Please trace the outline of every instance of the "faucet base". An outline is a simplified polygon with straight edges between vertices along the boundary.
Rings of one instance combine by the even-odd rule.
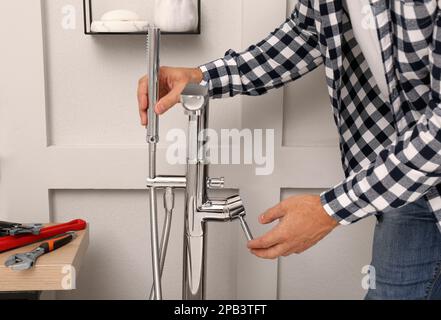
[[[204,235],[200,236],[194,236],[184,235],[184,248],[183,271],[183,292],[182,294],[183,300],[205,300],[205,259],[206,255],[205,248],[206,230],[205,225],[203,227],[204,231]]]

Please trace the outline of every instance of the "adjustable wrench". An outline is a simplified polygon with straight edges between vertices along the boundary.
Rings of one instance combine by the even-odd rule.
[[[5,262],[5,266],[15,271],[20,271],[27,270],[33,267],[40,256],[58,249],[66,245],[76,238],[76,234],[72,232],[73,233],[67,233],[63,235],[49,240],[41,244],[36,248],[30,252],[18,254],[12,256]]]

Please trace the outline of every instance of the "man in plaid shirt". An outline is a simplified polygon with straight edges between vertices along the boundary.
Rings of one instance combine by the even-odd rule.
[[[285,22],[265,39],[241,53],[229,50],[225,57],[193,69],[165,67],[161,69],[161,99],[154,108],[161,115],[177,103],[184,87],[191,82],[207,85],[213,98],[231,97],[240,94],[257,96],[299,78],[323,64],[335,121],[339,132],[343,166],[346,176],[344,181],[321,195],[307,195],[288,199],[265,212],[259,219],[264,225],[279,219],[279,223],[272,231],[248,244],[252,253],[260,257],[270,259],[302,252],[313,246],[339,225],[347,225],[374,214],[378,221],[375,232],[372,264],[376,271],[376,288],[370,289],[366,299],[441,299],[441,60],[441,0],[300,0],[294,11]],[[140,80],[138,95],[142,125],[147,125],[147,82],[145,77]],[[361,11],[371,22],[364,26]]]

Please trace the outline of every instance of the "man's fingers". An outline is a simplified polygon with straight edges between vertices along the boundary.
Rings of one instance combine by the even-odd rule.
[[[148,120],[147,118],[148,98],[148,94],[147,79],[148,78],[144,77],[143,78],[139,80],[138,87],[137,95],[138,99],[139,111],[140,116],[142,125],[147,125]]]
[[[175,83],[174,86],[170,92],[161,99],[160,99],[155,108],[155,112],[160,115],[163,114],[180,101],[181,94],[187,84],[184,82],[178,82],[180,83]]]
[[[297,247],[291,248],[286,252],[283,255],[283,257],[287,257],[292,255],[295,254],[299,254],[306,250],[304,250],[303,251],[301,247],[295,246]]]
[[[263,236],[252,241],[248,242],[248,248],[251,249],[266,249],[271,247],[277,244],[282,240],[282,236],[278,227],[276,227]]]
[[[274,207],[268,210],[263,214],[259,217],[260,223],[264,224],[268,224],[274,221],[283,217],[286,213],[286,212],[282,204],[279,204]]]
[[[272,247],[265,249],[254,249],[250,252],[260,258],[267,259],[275,259],[284,255],[288,249],[286,244],[279,244]]]
[[[140,107],[139,114],[140,112],[141,124],[146,126],[148,124],[147,109],[148,108],[142,109]],[[144,96],[139,99],[141,99],[140,103],[142,104],[140,105],[146,105],[148,104],[148,100],[147,96]]]
[[[297,255],[301,253],[302,252],[300,252],[297,250],[293,250],[288,252],[287,252],[283,254],[283,257],[288,257],[295,254]]]

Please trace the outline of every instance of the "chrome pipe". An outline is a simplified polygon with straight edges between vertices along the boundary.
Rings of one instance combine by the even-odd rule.
[[[208,120],[208,101],[206,92],[191,92],[187,89],[183,96],[183,104],[188,115],[187,150],[187,186],[185,195],[184,232],[183,278],[183,300],[203,300],[205,296],[205,241],[206,229],[205,222],[199,214],[198,210],[207,200],[206,184],[208,173],[208,167],[204,158],[204,141],[200,138],[200,134],[207,128]]]
[[[249,227],[244,217],[244,215],[239,215],[239,220],[243,231],[248,242],[253,240],[253,236]]]
[[[180,189],[185,189],[186,187],[186,177],[180,176],[156,176],[155,178],[151,179],[152,178],[147,178],[147,186],[149,187],[166,188],[171,187],[169,188]]]
[[[164,193],[164,206],[166,213],[164,222],[163,226],[160,249],[160,276],[162,282],[162,278],[165,265],[170,235],[175,198],[173,189],[171,187],[167,187]],[[150,293],[150,300],[153,300],[155,297],[154,286],[153,284]]]
[[[222,188],[224,184],[223,178],[209,178],[209,162],[206,157],[208,140],[206,133],[208,128],[209,112],[209,104],[208,89],[200,86],[190,85],[184,91],[181,100],[188,116],[187,153],[187,161],[184,226],[183,282],[183,300],[201,300],[205,298],[206,232],[206,223],[210,221],[229,221],[240,219],[244,231],[248,239],[253,238],[244,218],[245,212],[241,198],[237,195],[223,200],[210,200],[207,194],[207,188]]]
[[[153,276],[154,296],[155,300],[162,300],[162,287],[161,283],[160,260],[160,252],[158,240],[158,228],[157,207],[156,196],[157,198],[156,188],[152,187],[150,189],[150,214],[151,236],[151,243],[152,265]]]
[[[159,57],[160,35],[160,29],[150,25],[148,32],[149,32],[147,42],[148,66],[148,97],[149,101],[147,135],[147,141],[149,145],[149,178],[152,179],[156,178],[156,145],[159,141],[158,124],[158,117],[155,112],[154,108],[159,99],[159,75],[160,61]],[[152,267],[153,275],[154,297],[158,300],[162,300],[162,292],[160,264],[160,253],[158,231],[157,200],[156,187],[151,186],[150,188],[150,218],[151,240]]]

